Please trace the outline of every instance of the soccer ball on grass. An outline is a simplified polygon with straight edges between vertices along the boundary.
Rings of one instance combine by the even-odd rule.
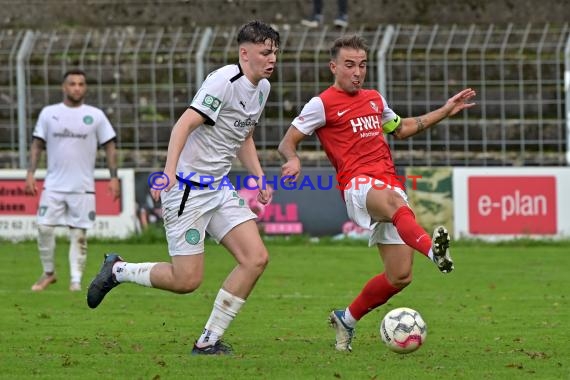
[[[390,350],[399,353],[409,353],[418,349],[425,341],[427,334],[427,326],[419,312],[410,308],[402,307],[389,311],[381,321],[380,330],[380,335],[382,340]]]

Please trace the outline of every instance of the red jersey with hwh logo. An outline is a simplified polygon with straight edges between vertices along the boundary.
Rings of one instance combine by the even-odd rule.
[[[400,119],[388,106],[384,98],[375,90],[366,90],[362,89],[356,94],[352,95],[334,87],[330,87],[317,97],[312,98],[305,106],[298,117],[291,123],[301,132],[308,135],[316,133],[330,161],[336,170],[339,183],[342,189],[353,178],[359,175],[365,175],[383,180],[388,178],[393,179],[396,175],[395,169],[390,149],[383,134],[392,132],[399,124]]]

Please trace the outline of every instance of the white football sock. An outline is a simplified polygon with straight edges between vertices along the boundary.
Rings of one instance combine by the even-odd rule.
[[[220,339],[245,302],[246,301],[229,293],[223,289],[220,289],[214,303],[213,309],[209,319],[206,324],[204,331],[198,340],[196,344],[200,347],[214,344]]]
[[[55,228],[52,226],[38,225],[38,238],[37,240],[39,253],[44,273],[55,273]]]
[[[115,279],[119,282],[129,282],[134,283],[148,287],[153,287],[150,278],[151,270],[157,263],[148,262],[144,263],[137,263],[117,262],[113,267],[113,274],[115,275]]]
[[[71,281],[73,283],[80,283],[85,266],[87,255],[87,247],[86,232],[84,229],[76,228],[70,228],[70,238],[69,257]]]

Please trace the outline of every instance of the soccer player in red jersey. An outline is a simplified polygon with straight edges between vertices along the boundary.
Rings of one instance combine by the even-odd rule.
[[[433,126],[442,120],[476,104],[470,101],[477,93],[469,87],[454,95],[441,107],[424,115],[416,117],[400,118],[388,105],[379,91],[362,88],[366,73],[368,48],[364,39],[358,36],[344,36],[337,39],[330,48],[331,58],[329,66],[335,79],[333,85],[309,101],[294,120],[279,145],[279,152],[286,162],[282,166],[282,175],[296,180],[300,174],[301,164],[296,151],[298,144],[307,136],[315,132],[336,172],[342,196],[345,201],[349,217],[360,226],[371,230],[370,246],[377,245],[384,264],[384,271],[370,279],[356,298],[343,310],[333,310],[330,315],[331,324],[336,330],[336,349],[340,351],[350,351],[356,323],[367,313],[383,304],[412,282],[413,251],[417,250],[434,262],[442,272],[447,273],[453,270],[453,262],[449,253],[449,235],[447,229],[441,226],[436,227],[432,237],[417,223],[414,213],[409,206],[404,188],[397,179],[394,164],[389,146],[383,134],[390,134],[396,138],[403,139],[413,136]]]

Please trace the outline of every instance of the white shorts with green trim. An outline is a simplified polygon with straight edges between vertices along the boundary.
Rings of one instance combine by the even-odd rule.
[[[224,186],[217,189],[201,189],[195,186],[183,185],[180,189],[177,183],[169,192],[161,192],[162,211],[168,246],[170,256],[199,254],[204,252],[204,240],[207,232],[218,244],[228,232],[236,226],[257,217],[250,209],[246,201],[239,197],[236,191]]]
[[[44,190],[41,194],[38,208],[37,221],[39,225],[62,226],[67,226],[75,228],[89,229],[93,227],[96,215],[95,206],[95,193],[72,193]]]

